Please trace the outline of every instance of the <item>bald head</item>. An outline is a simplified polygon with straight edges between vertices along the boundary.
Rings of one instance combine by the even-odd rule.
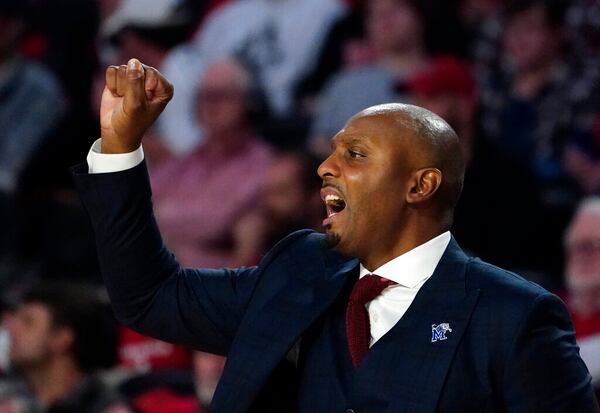
[[[327,208],[327,217],[323,222],[329,243],[344,254],[359,258],[366,268],[371,270],[448,230],[452,224],[454,207],[462,189],[464,165],[458,139],[451,127],[442,119],[429,111],[412,105],[386,104],[369,108],[354,116],[332,139],[332,152],[317,170],[324,186],[321,193]]]
[[[227,58],[222,60],[214,62],[207,67],[202,76],[200,82],[201,86],[209,86],[218,85],[224,87],[234,88],[245,93],[252,87],[252,77],[241,62],[233,58]]]
[[[430,167],[438,169],[442,174],[442,181],[435,198],[442,213],[449,214],[450,224],[453,211],[459,199],[463,184],[465,167],[464,160],[457,135],[447,122],[431,111],[414,105],[395,103],[390,103],[370,107],[358,113],[354,118],[365,117],[374,117],[388,126],[399,139],[409,139],[408,146],[415,168]]]

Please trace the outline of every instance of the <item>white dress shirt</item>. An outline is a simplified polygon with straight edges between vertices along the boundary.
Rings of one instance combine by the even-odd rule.
[[[93,144],[89,151],[87,156],[88,170],[89,174],[117,172],[133,168],[143,161],[144,157],[144,154],[142,146],[130,153],[112,154],[105,154],[101,153],[101,139],[97,139]]]
[[[370,347],[385,334],[398,322],[408,309],[420,289],[432,275],[451,239],[450,232],[446,231],[434,238],[395,258],[376,269],[370,273],[361,263],[360,268],[360,278],[371,273],[398,283],[384,289],[380,295],[365,305],[368,311],[371,329]]]
[[[360,278],[370,273],[389,279],[397,283],[383,290],[381,294],[366,305],[369,315],[371,330],[371,346],[392,328],[401,318],[408,309],[420,289],[433,273],[449,243],[451,237],[450,232],[446,231],[438,236],[393,259],[371,272],[370,272],[360,264]],[[87,158],[89,173],[99,173],[116,172],[132,168],[141,163],[144,158],[143,150],[141,146],[133,152],[121,154],[104,154],[100,153],[101,145],[101,140],[97,139],[92,146]]]

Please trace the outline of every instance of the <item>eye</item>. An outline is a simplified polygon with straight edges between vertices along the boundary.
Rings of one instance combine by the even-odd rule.
[[[362,158],[365,156],[360,152],[356,150],[350,149],[348,149],[348,153],[350,157],[351,158],[355,159]]]

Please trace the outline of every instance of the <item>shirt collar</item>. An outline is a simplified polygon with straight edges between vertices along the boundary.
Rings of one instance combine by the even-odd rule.
[[[451,238],[450,232],[446,231],[432,239],[393,259],[371,272],[366,269],[361,262],[360,267],[360,278],[368,274],[374,274],[386,278],[406,287],[410,288],[414,288],[421,282],[429,278],[433,273],[449,243]]]

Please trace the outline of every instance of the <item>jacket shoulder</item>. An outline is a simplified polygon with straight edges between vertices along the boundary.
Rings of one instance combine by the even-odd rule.
[[[552,294],[542,287],[534,282],[530,281],[515,273],[501,268],[483,261],[478,258],[470,258],[467,271],[467,289],[479,289],[482,293],[484,297],[487,296],[501,304],[506,304],[517,305],[521,304],[527,306],[533,303],[538,297]]]
[[[282,254],[287,253],[293,254],[299,252],[304,255],[319,254],[323,254],[324,242],[324,235],[313,230],[309,229],[302,229],[291,233],[276,243],[266,255],[262,259],[260,263],[260,267],[265,267]]]

